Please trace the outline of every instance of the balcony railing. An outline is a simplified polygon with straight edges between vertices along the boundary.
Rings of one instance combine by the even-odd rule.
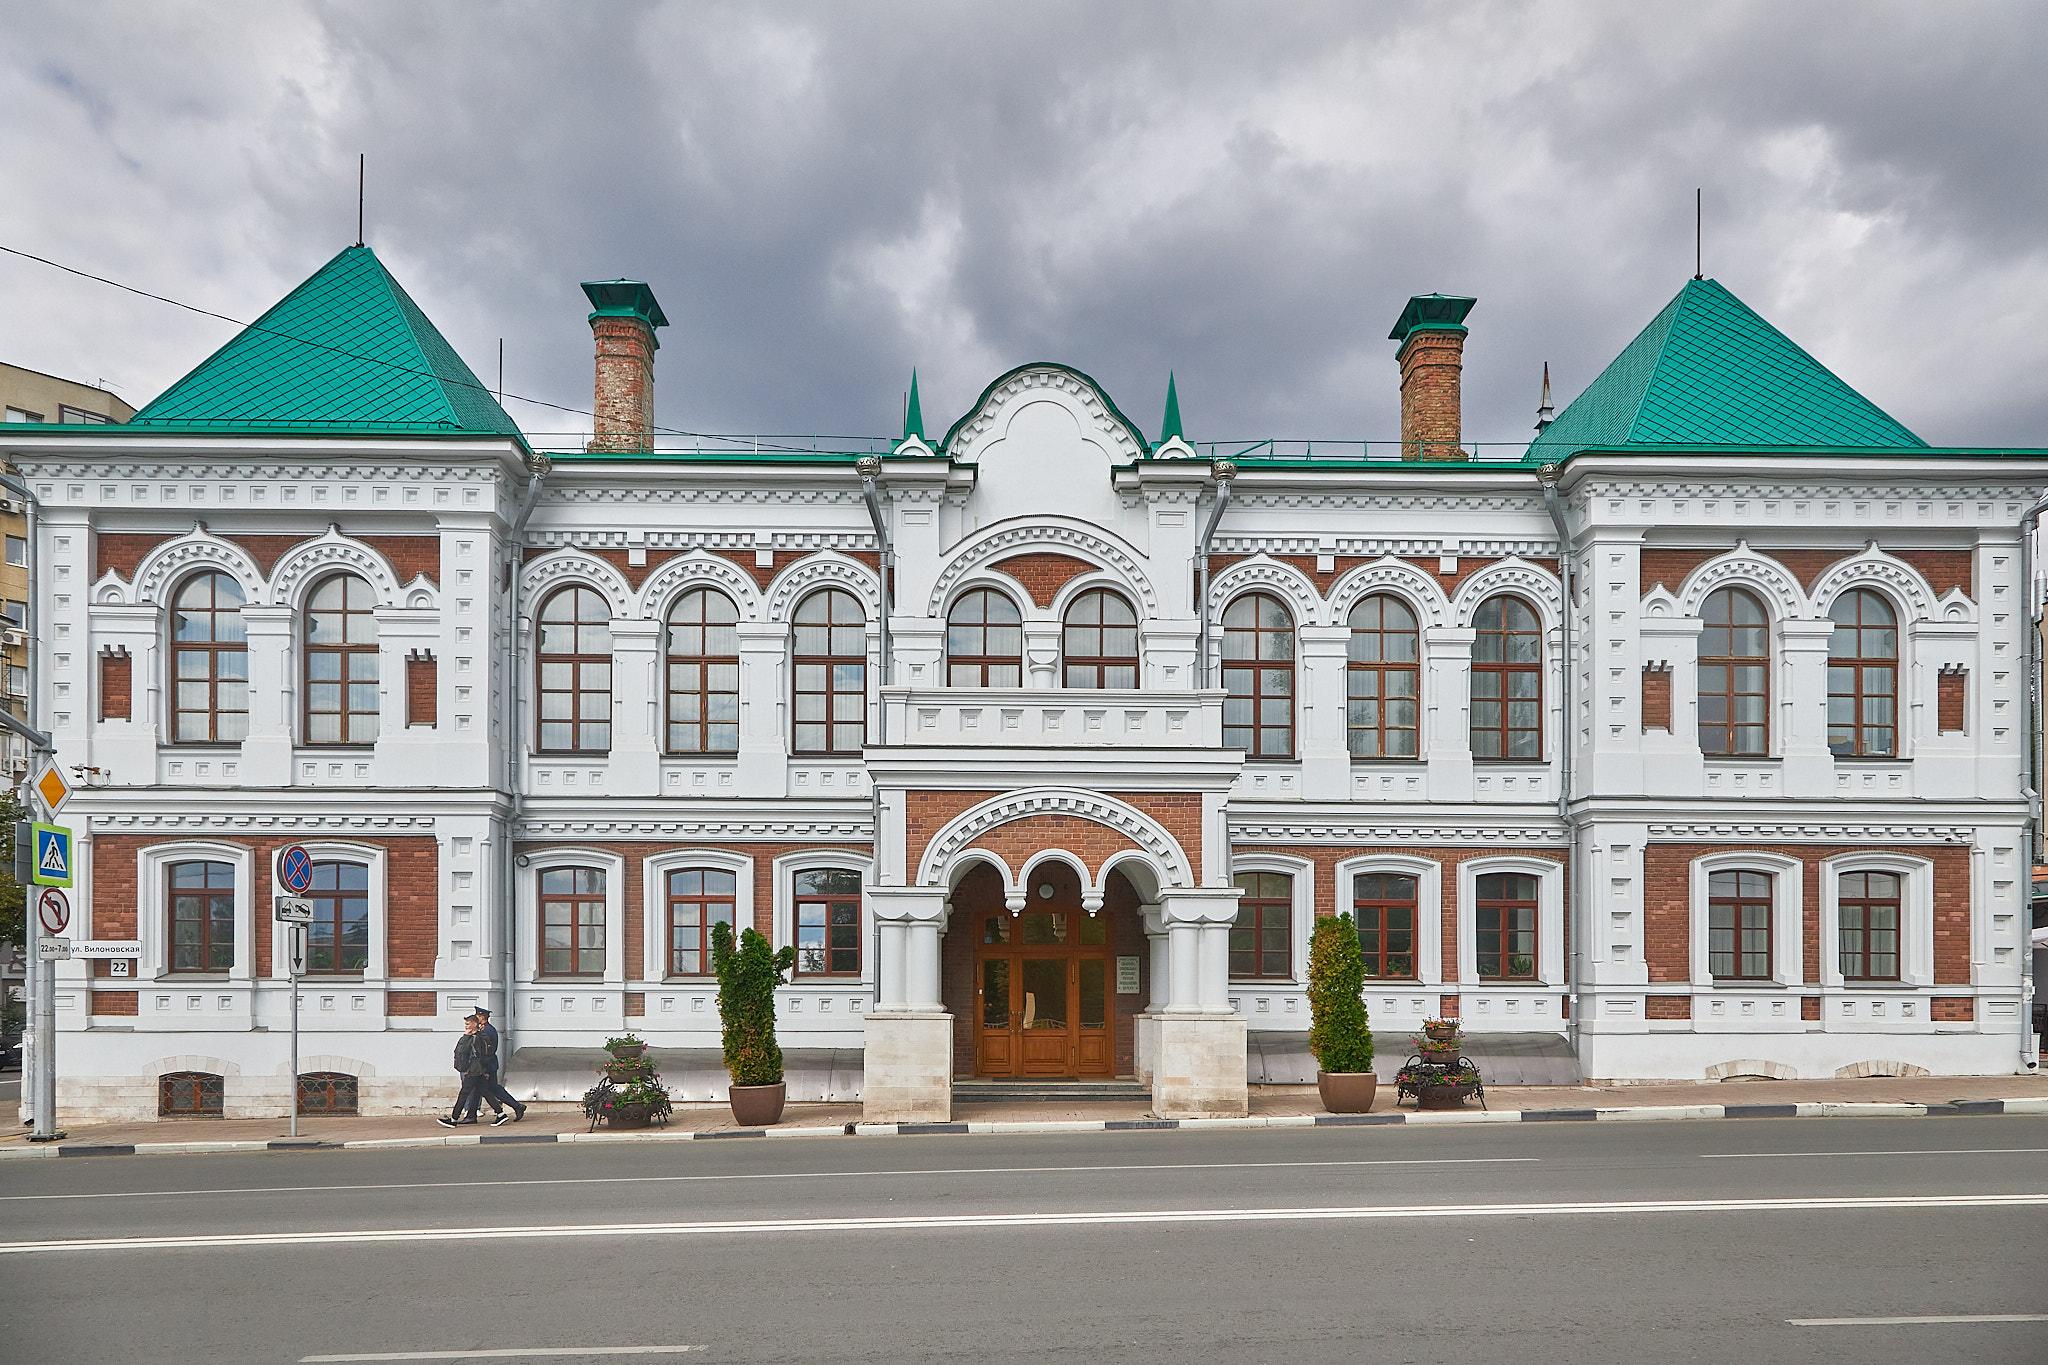
[[[923,747],[1025,747],[1160,748],[1221,747],[1223,691],[933,688],[886,687],[881,689],[882,723],[881,744]]]

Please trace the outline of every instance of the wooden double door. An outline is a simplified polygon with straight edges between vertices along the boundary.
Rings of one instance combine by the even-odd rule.
[[[1004,909],[985,910],[976,916],[976,1071],[985,1076],[1093,1077],[1114,1075],[1114,957],[1106,915],[1089,916],[1076,905],[1038,904],[1014,916]]]

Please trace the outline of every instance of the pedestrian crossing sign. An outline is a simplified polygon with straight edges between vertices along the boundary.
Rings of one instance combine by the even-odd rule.
[[[73,884],[73,852],[72,831],[64,826],[32,824],[34,857],[33,884],[44,886],[69,887]]]

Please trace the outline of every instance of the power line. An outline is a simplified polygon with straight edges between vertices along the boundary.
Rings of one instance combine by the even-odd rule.
[[[500,390],[495,396],[489,386],[444,376],[267,327],[119,281],[33,253],[0,243],[0,252],[28,260],[68,274],[241,328],[277,337],[299,344],[365,363],[379,365],[402,374],[433,379],[441,383],[470,388],[485,395],[527,403],[565,413],[596,418],[594,411]],[[755,437],[742,434],[707,433],[654,426],[653,432],[704,441],[757,441]],[[760,448],[798,453],[811,453],[802,446],[767,445]]]

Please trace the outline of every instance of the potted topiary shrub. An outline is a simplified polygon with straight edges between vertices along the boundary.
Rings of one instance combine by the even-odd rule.
[[[752,927],[742,931],[736,948],[731,924],[721,922],[713,925],[712,962],[719,983],[718,1004],[722,1025],[723,1056],[731,1079],[729,1098],[735,1121],[743,1127],[764,1127],[780,1120],[786,1097],[782,1053],[775,1035],[775,992],[796,960],[794,947],[772,950],[766,938]]]
[[[1311,938],[1308,979],[1311,1022],[1309,1045],[1318,1062],[1318,1090],[1324,1107],[1332,1113],[1364,1113],[1370,1110],[1376,1095],[1377,1080],[1372,1068],[1374,1051],[1367,1010],[1363,1000],[1364,968],[1359,938],[1350,914],[1318,920]]]

